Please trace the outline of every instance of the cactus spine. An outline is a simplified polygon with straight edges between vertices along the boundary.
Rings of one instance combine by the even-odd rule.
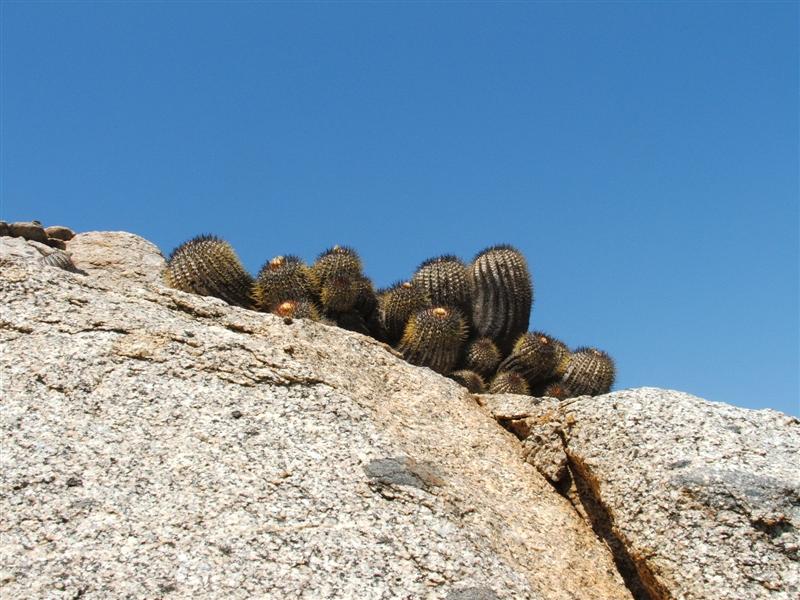
[[[520,336],[515,344],[511,353],[499,366],[500,371],[514,371],[523,375],[531,386],[552,377],[559,363],[559,356],[557,352],[557,345],[551,337],[541,332],[530,332]]]
[[[565,373],[562,378],[562,382],[572,391],[573,396],[588,395],[598,395],[608,393],[612,387],[615,377],[615,367],[613,359],[603,351],[593,348],[582,347],[577,349],[572,353]]]
[[[245,270],[235,252],[228,242],[214,236],[204,235],[194,238],[182,244],[175,249],[168,260],[164,278],[167,285],[176,289],[200,295],[217,297],[231,304],[246,308],[252,307],[251,294],[253,279]]]
[[[533,287],[531,278],[525,259],[520,252],[510,246],[503,245],[489,248],[478,254],[473,262],[471,270],[472,321],[478,336],[492,338],[503,353],[508,353],[518,336],[528,329],[531,308],[533,300]]]
[[[495,394],[505,393],[525,395],[530,395],[530,388],[528,382],[522,374],[512,371],[498,371],[489,386],[489,392]]]
[[[482,377],[474,371],[470,370],[458,370],[449,374],[448,377],[452,379],[467,389],[472,393],[483,393],[485,390],[485,383]]]
[[[496,345],[490,338],[483,337],[475,339],[468,343],[464,353],[464,365],[466,368],[474,371],[485,377],[489,376],[495,372],[502,359],[502,355]]]
[[[428,367],[442,374],[449,373],[456,364],[467,333],[467,326],[462,312],[455,307],[435,307],[421,310],[413,314],[407,324],[398,349],[409,363]]]
[[[412,278],[412,282],[426,291],[433,305],[438,306],[452,306],[468,312],[470,308],[470,294],[469,271],[465,264],[457,257],[450,255],[444,255],[426,260],[420,265]]]
[[[261,311],[270,311],[277,305],[285,301],[305,299],[311,301],[318,296],[311,279],[309,267],[299,258],[291,255],[286,256],[278,256],[265,263],[260,270],[253,285],[253,297],[255,308]]]
[[[422,288],[412,282],[402,282],[394,285],[379,294],[379,315],[385,329],[388,343],[395,344],[399,341],[403,334],[406,324],[411,316],[418,311],[431,306],[430,298]]]

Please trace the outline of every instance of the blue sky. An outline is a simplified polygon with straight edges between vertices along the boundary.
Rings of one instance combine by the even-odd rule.
[[[0,218],[69,225],[76,230],[128,230],[150,239],[165,252],[198,233],[215,233],[231,241],[252,273],[273,255],[293,252],[310,260],[335,242],[360,250],[368,273],[380,287],[406,277],[427,257],[451,252],[469,260],[485,246],[503,242],[515,245],[527,255],[536,286],[531,328],[548,331],[572,346],[592,345],[609,351],[618,361],[618,388],[649,385],[683,390],[715,401],[800,414],[798,375],[798,6],[795,2],[366,4],[2,2],[2,155],[0,159]]]

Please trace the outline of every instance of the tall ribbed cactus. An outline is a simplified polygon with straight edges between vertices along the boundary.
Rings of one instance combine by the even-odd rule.
[[[527,331],[533,298],[533,285],[526,261],[522,254],[511,246],[502,245],[489,248],[478,254],[472,264],[471,273],[472,321],[477,335],[491,338],[505,355],[509,352],[518,336]]]

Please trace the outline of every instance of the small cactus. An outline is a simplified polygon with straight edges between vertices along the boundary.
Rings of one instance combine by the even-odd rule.
[[[511,353],[498,367],[501,371],[514,371],[523,375],[530,385],[552,378],[559,363],[559,356],[556,343],[550,336],[541,332],[529,332],[520,336],[515,344]]]
[[[489,387],[489,392],[493,394],[507,393],[511,394],[530,395],[530,388],[526,379],[522,374],[512,371],[498,371],[492,380]]]
[[[566,384],[559,380],[552,380],[545,382],[543,382],[533,388],[530,394],[537,397],[548,397],[563,400],[571,397],[574,395]]]
[[[362,265],[361,260],[357,253],[352,248],[336,245],[320,254],[312,268],[312,275],[318,283],[318,287],[322,287],[327,280],[344,277],[353,278],[361,276],[362,270]]]
[[[457,370],[447,376],[469,390],[470,393],[481,393],[485,392],[485,383],[482,377],[474,371],[470,370]]]
[[[472,264],[471,273],[472,321],[478,336],[492,338],[504,354],[509,352],[517,337],[527,331],[533,298],[533,285],[526,261],[522,254],[510,246],[502,245],[489,248],[478,254]]]
[[[571,390],[573,396],[588,395],[598,395],[608,393],[613,385],[615,377],[615,367],[613,359],[606,353],[594,348],[580,347],[571,354],[568,366],[562,378],[562,382]]]
[[[257,275],[253,288],[253,299],[256,310],[268,311],[277,304],[287,300],[314,300],[317,296],[317,291],[312,283],[310,275],[310,269],[300,258],[290,255],[285,256],[278,256],[265,263]]]
[[[174,250],[167,262],[164,278],[167,285],[175,289],[200,295],[217,297],[231,304],[246,308],[252,308],[251,294],[253,279],[244,268],[235,252],[228,242],[214,236],[202,235],[183,243]]]
[[[386,331],[387,343],[396,344],[402,336],[406,325],[411,315],[420,310],[431,307],[430,298],[422,287],[408,281],[395,284],[386,290],[380,292],[378,299],[380,319]]]
[[[362,273],[362,263],[357,253],[351,248],[337,245],[322,253],[318,258],[311,270],[311,279],[319,290],[321,303],[325,312],[332,313],[346,312],[353,309],[362,291],[364,280]]]
[[[469,271],[463,261],[453,255],[444,255],[424,261],[417,269],[411,281],[426,291],[433,305],[438,306],[452,306],[464,311],[470,311],[470,294]]]
[[[489,376],[495,372],[502,359],[502,355],[494,342],[490,338],[482,337],[473,340],[467,344],[464,354],[464,366],[468,369],[472,370],[485,377]]]
[[[413,314],[408,321],[402,338],[398,345],[398,349],[407,361],[416,365],[426,366],[442,374],[452,371],[458,360],[467,332],[467,327],[463,313],[455,307],[435,307],[421,310]]]

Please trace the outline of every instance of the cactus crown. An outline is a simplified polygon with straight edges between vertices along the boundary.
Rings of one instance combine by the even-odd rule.
[[[471,370],[459,370],[451,373],[447,376],[466,388],[467,388],[470,393],[483,393],[485,390],[485,382],[479,374]]]
[[[253,299],[256,310],[271,311],[275,305],[287,300],[298,300],[305,299],[311,301],[317,300],[318,292],[312,280],[309,267],[298,257],[291,255],[282,255],[273,258],[264,264],[257,275],[253,288]]]
[[[417,311],[409,319],[398,347],[406,359],[413,364],[427,366],[436,371],[444,374],[450,372],[455,366],[467,334],[467,325],[462,312],[458,308],[438,306]]]
[[[510,355],[500,364],[499,369],[505,371],[514,371],[524,376],[530,385],[552,378],[558,364],[557,345],[550,336],[542,332],[529,332],[520,336],[516,342]]]
[[[467,311],[470,305],[470,297],[469,274],[467,267],[460,259],[452,255],[445,255],[428,259],[419,265],[411,281],[425,290],[429,296],[433,304],[454,306]]]
[[[525,377],[519,373],[512,371],[501,371],[499,370],[491,382],[489,389],[490,393],[505,393],[527,395],[530,393],[530,387]]]

